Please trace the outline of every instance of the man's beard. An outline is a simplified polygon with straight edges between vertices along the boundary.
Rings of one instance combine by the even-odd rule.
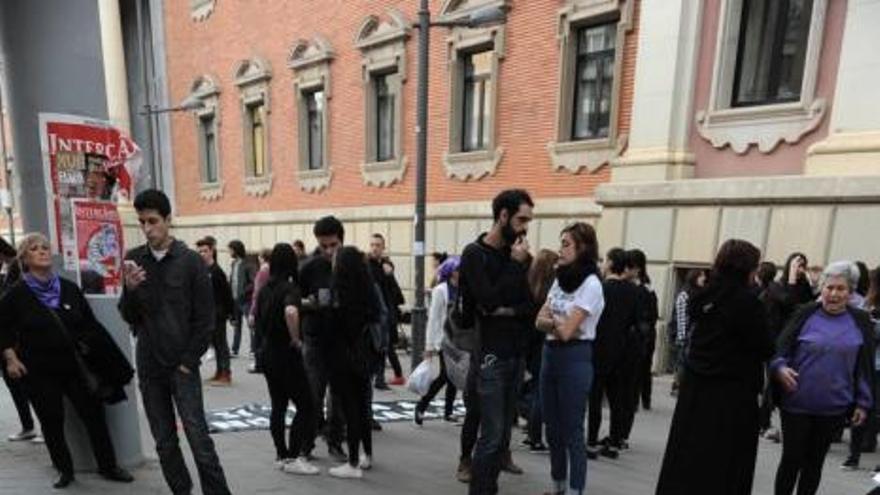
[[[508,221],[502,228],[501,233],[503,239],[507,245],[513,245],[516,241],[520,235],[520,234],[515,231]]]

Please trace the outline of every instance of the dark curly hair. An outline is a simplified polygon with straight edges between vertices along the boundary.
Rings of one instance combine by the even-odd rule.
[[[712,284],[746,286],[750,285],[752,281],[750,275],[757,269],[761,256],[760,250],[748,241],[737,239],[730,239],[722,244],[716,256],[711,272]]]

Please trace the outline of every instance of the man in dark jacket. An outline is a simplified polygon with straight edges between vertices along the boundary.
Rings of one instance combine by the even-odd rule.
[[[527,280],[529,252],[525,236],[532,217],[533,202],[525,190],[505,190],[493,200],[494,223],[491,229],[465,248],[461,263],[461,283],[465,320],[475,321],[480,343],[473,362],[480,414],[479,435],[473,454],[470,482],[470,495],[498,493],[497,478],[504,464],[513,464],[510,459],[504,459],[515,414],[517,383],[521,374],[523,343],[533,323],[526,322],[526,315],[533,319],[533,310]]]
[[[174,410],[175,406],[189,442],[198,471],[203,493],[226,495],[230,492],[206,423],[199,372],[200,358],[208,348],[215,328],[214,298],[207,268],[198,254],[170,236],[171,206],[167,196],[159,190],[147,190],[137,196],[133,204],[148,243],[130,250],[125,259],[125,285],[119,306],[123,319],[130,324],[137,339],[136,352],[137,369],[145,412],[154,438],[159,459],[166,482],[173,493],[191,493],[193,485],[179,445]]]
[[[229,278],[234,303],[233,324],[234,333],[231,354],[236,357],[239,355],[243,327],[249,328],[250,348],[252,353],[256,353],[258,344],[255,340],[255,333],[248,320],[251,306],[256,270],[254,266],[248,262],[245,245],[239,240],[234,240],[229,242],[228,246],[231,262]]]
[[[231,384],[231,372],[230,351],[226,333],[228,318],[233,314],[234,304],[230,287],[225,273],[216,262],[215,242],[207,237],[196,242],[198,252],[208,268],[213,290],[215,305],[215,329],[212,342],[215,351],[216,371],[214,376],[209,383],[214,386],[227,386]]]
[[[382,345],[383,353],[377,360],[375,374],[375,388],[382,390],[388,390],[384,375],[386,355],[395,375],[390,384],[399,386],[405,383],[400,362],[395,350],[398,339],[397,329],[400,315],[400,307],[404,302],[403,295],[394,273],[394,266],[390,259],[385,256],[385,238],[377,233],[372,236],[370,244],[369,265],[373,279],[380,289],[388,314],[388,319],[383,325]]]

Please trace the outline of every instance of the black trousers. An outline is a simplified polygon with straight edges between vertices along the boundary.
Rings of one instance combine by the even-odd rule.
[[[312,401],[315,407],[314,422],[314,432],[323,434],[329,446],[341,444],[343,438],[345,425],[344,420],[344,411],[338,391],[330,384],[331,380],[330,364],[333,360],[329,355],[329,351],[315,339],[307,335],[303,350],[304,363],[312,394]],[[314,438],[306,446],[306,451],[311,452],[314,448]],[[325,414],[325,400],[329,394],[329,405]]]
[[[417,405],[418,410],[424,412],[440,390],[445,386],[446,388],[445,396],[444,413],[446,417],[452,416],[457,390],[451,381],[448,380],[447,376],[445,360],[443,358],[442,352],[437,354],[440,364],[440,375],[432,382],[427,394],[421,398]]]
[[[65,439],[64,428],[64,405],[63,398],[67,396],[86,428],[97,464],[100,470],[109,470],[115,468],[117,464],[114,449],[106,423],[104,407],[100,401],[89,393],[81,379],[76,374],[51,376],[27,375],[23,381],[42,428],[42,432],[54,466],[62,473],[72,475],[74,471],[73,461]]]
[[[650,409],[651,405],[653,378],[652,370],[653,364],[653,358],[656,347],[656,331],[651,335],[647,336],[643,353],[640,357],[636,373],[634,392],[635,392],[635,406],[637,407],[640,399],[643,408]]]
[[[270,430],[278,459],[291,459],[305,455],[307,446],[314,444],[315,434],[315,409],[311,389],[308,381],[301,351],[290,349],[285,349],[278,352],[266,352],[264,358],[264,376],[268,387],[271,403]],[[289,430],[289,441],[285,442],[286,416],[288,405],[291,401],[297,410]]]
[[[33,430],[35,426],[32,414],[30,408],[30,402],[27,397],[25,387],[21,380],[15,380],[8,376],[5,365],[0,360],[0,368],[2,368],[3,379],[10,393],[20,421],[21,425],[23,431]]]
[[[155,443],[163,475],[173,494],[190,494],[193,484],[180,447],[176,423],[175,408],[180,419],[197,467],[203,493],[207,495],[230,495],[229,489],[212,440],[209,433],[204,410],[201,381],[198,368],[186,374],[177,369],[156,372],[147,376],[140,376],[140,386],[144,408]]]
[[[216,370],[218,376],[221,372],[229,372],[231,369],[231,356],[230,349],[227,337],[227,331],[226,318],[218,316],[215,323],[215,330],[212,339],[212,345],[215,350]]]
[[[792,413],[781,411],[783,442],[783,451],[775,482],[775,495],[792,495],[797,484],[797,495],[812,495],[816,493],[820,484],[823,465],[835,431],[842,422],[842,418],[838,416],[818,416]]]
[[[332,376],[332,387],[339,393],[345,415],[345,419],[347,426],[347,433],[346,437],[348,449],[349,464],[356,467],[359,462],[359,450],[362,445],[365,455],[372,456],[372,413],[368,408],[368,399],[371,387],[370,377],[367,365],[359,366],[354,366],[347,363],[339,363],[334,368]]]
[[[628,435],[628,426],[631,422],[632,408],[632,390],[631,375],[622,370],[611,374],[595,375],[593,386],[590,393],[588,423],[588,444],[592,446],[598,443],[598,437],[602,422],[602,408],[603,400],[607,398],[610,411],[610,420],[609,438],[613,444],[619,446]]]
[[[463,396],[466,412],[460,438],[461,451],[460,460],[470,462],[472,458],[474,447],[477,440],[481,415],[479,397],[477,391],[477,375],[474,370],[479,366],[478,362],[473,357],[477,353],[472,353],[472,358],[466,381],[466,388],[463,392]]]

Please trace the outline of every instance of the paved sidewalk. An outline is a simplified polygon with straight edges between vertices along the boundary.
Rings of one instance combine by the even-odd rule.
[[[326,476],[326,469],[333,464],[327,460],[325,446],[319,440],[318,463],[325,473],[316,477],[294,477],[273,469],[274,454],[268,432],[225,433],[213,436],[234,494],[294,493],[305,495],[382,495],[412,493],[427,494],[466,493],[466,487],[453,478],[457,464],[459,427],[432,420],[419,429],[410,423],[392,423],[374,435],[375,467],[362,481],[341,481]],[[668,396],[669,381],[660,377],[655,382],[656,407],[654,411],[638,413],[632,448],[617,461],[597,461],[589,464],[588,493],[604,495],[651,495],[656,482],[674,403]],[[17,420],[8,395],[4,389],[0,394],[0,460],[0,495],[55,494],[49,484],[55,476],[43,445],[6,443],[4,436],[17,428]],[[118,494],[135,495],[168,493],[154,457],[153,444],[142,416],[141,426],[148,462],[134,471],[137,481],[131,485],[108,484],[93,474],[79,474],[77,481],[66,493],[75,494]],[[550,472],[548,456],[530,454],[521,447],[522,434],[516,431],[513,444],[515,459],[527,472],[521,476],[501,475],[501,494],[521,495],[544,493]],[[234,360],[234,386],[226,389],[206,387],[206,401],[209,408],[231,407],[250,402],[266,402],[266,388],[261,376],[246,374],[247,359]],[[838,467],[845,456],[845,445],[834,445],[827,462],[821,493],[831,495],[863,495],[871,485],[869,471],[841,472]],[[759,495],[770,495],[780,448],[762,439],[754,492]],[[395,391],[378,394],[376,399],[413,398],[398,387]],[[871,467],[880,461],[880,454],[867,454],[862,463]],[[213,361],[202,367],[203,375],[213,374]],[[189,458],[188,446],[183,447]]]

